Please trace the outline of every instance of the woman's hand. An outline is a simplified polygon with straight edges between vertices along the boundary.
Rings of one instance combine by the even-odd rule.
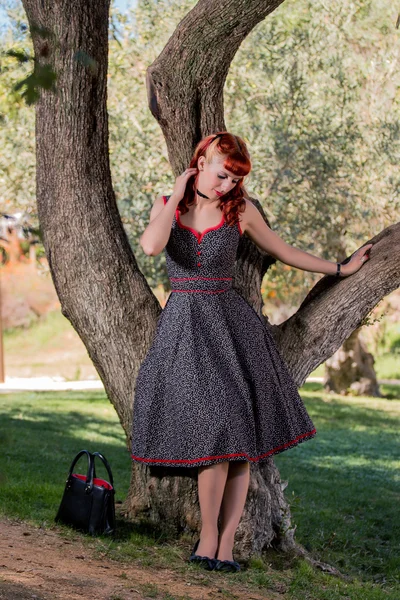
[[[195,167],[193,168],[188,168],[179,176],[176,179],[174,187],[172,194],[175,199],[179,202],[181,201],[185,193],[187,183],[190,177],[191,177],[197,173],[198,169]]]
[[[346,277],[355,273],[359,270],[366,260],[370,259],[369,252],[373,244],[371,243],[362,247],[354,253],[351,257],[349,262],[341,265],[341,275]]]

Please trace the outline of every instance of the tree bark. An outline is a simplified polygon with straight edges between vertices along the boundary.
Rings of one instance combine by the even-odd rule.
[[[36,60],[52,67],[57,74],[57,92],[42,90],[36,109],[37,195],[38,211],[47,258],[62,310],[82,339],[121,421],[130,448],[132,410],[136,374],[153,338],[161,308],[139,269],[121,222],[112,186],[108,155],[108,127],[106,105],[109,0],[80,0],[70,3],[59,0],[23,0],[32,33]],[[222,91],[229,63],[242,40],[252,27],[280,3],[249,0],[219,2],[202,0],[181,23],[161,56],[149,70],[150,103],[165,132],[174,172],[178,172],[186,165],[196,142],[205,134],[223,127]],[[400,269],[396,257],[400,243],[400,228],[397,224],[375,237],[371,258],[355,276],[338,281],[333,277],[323,277],[309,294],[295,315],[279,327],[271,327],[279,349],[299,386],[312,370],[335,351],[379,300],[399,285]],[[236,539],[238,555],[246,558],[271,544],[286,550],[294,547],[294,534],[278,471],[271,459],[260,466],[252,465],[249,494]],[[133,463],[130,492],[124,507],[125,514],[137,519],[145,518],[176,533],[197,530],[200,524],[196,481],[191,478],[166,476],[162,478],[151,477],[147,467]],[[261,309],[260,282],[272,259],[257,248],[244,236],[239,245],[234,285],[260,315]],[[165,79],[168,72],[173,81]]]
[[[374,367],[374,358],[372,354],[368,352],[362,340],[359,335],[359,329],[355,329],[344,343],[325,363],[325,369],[324,386],[327,391],[334,392],[340,394],[364,395],[376,397],[380,397],[381,395]]]
[[[188,13],[178,26],[162,52],[147,70],[147,87],[150,110],[161,126],[166,141],[170,163],[176,176],[189,165],[195,145],[203,136],[219,130],[225,130],[223,99],[223,89],[230,65],[240,45],[253,28],[281,4],[284,0],[199,0],[195,7]]]
[[[131,430],[133,387],[139,367],[152,339],[161,307],[138,267],[120,218],[112,185],[109,160],[106,88],[107,81],[109,0],[81,0],[74,2],[26,0],[24,6],[31,29],[36,60],[42,64],[48,64],[57,75],[57,92],[42,90],[36,108],[37,205],[44,246],[52,277],[61,305],[62,314],[68,318],[84,343],[127,434]]]

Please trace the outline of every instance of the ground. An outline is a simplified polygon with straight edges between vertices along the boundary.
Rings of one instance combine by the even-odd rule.
[[[189,569],[186,575],[182,575],[171,569],[158,570],[117,562],[106,558],[99,560],[94,557],[94,551],[79,539],[66,540],[57,530],[44,529],[21,522],[2,519],[0,523],[0,600],[79,600],[84,599],[107,600],[146,600],[152,598],[167,600],[210,600],[231,598],[237,600],[282,600],[283,596],[277,593],[254,593],[238,583],[234,574],[206,573],[199,568]]]

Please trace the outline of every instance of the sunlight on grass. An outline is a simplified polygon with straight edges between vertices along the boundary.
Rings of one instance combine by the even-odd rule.
[[[400,439],[398,432],[400,423],[400,401],[371,398],[341,397],[317,391],[315,384],[310,392],[310,384],[306,384],[300,391],[317,429],[317,436],[312,440],[276,457],[275,461],[283,479],[289,482],[285,492],[290,503],[293,521],[297,526],[297,538],[315,557],[334,565],[338,568],[366,579],[398,585],[400,568],[400,548],[399,539],[400,527],[397,508],[400,497],[399,473]]]
[[[0,512],[11,516],[41,522],[52,522],[59,505],[67,473],[74,456],[83,448],[93,451],[97,450],[103,453],[110,462],[114,474],[117,500],[123,500],[128,490],[130,471],[130,458],[126,446],[124,434],[115,411],[102,392],[91,391],[87,393],[77,392],[53,392],[37,393],[5,394],[0,397],[1,432],[0,439],[0,471],[3,476],[3,484],[0,488]],[[78,463],[81,472],[86,473],[85,458]],[[100,462],[98,472],[104,469]],[[26,489],[30,492],[26,498]],[[40,483],[37,479],[40,474]],[[25,500],[22,504],[21,497]]]
[[[98,379],[98,375],[82,341],[68,320],[62,315],[61,311],[52,311],[43,316],[28,328],[21,328],[9,329],[4,332],[4,351],[6,375],[12,377],[36,377],[40,376],[53,377],[57,376],[69,380],[92,378]]]
[[[400,399],[354,398],[325,394],[320,384],[306,384],[300,392],[317,429],[317,437],[274,457],[283,479],[289,483],[284,493],[289,502],[298,541],[317,559],[332,565],[354,579],[345,582],[319,572],[303,561],[291,560],[289,565],[279,567],[279,555],[275,553],[252,559],[236,580],[250,590],[286,590],[288,600],[343,600],[398,600],[400,596],[399,522],[397,509],[400,498],[399,471],[399,451]],[[102,391],[4,394],[0,396],[0,514],[53,528],[54,518],[60,502],[69,466],[76,453],[83,448],[101,451],[110,462],[115,479],[117,508],[128,492],[131,463],[123,432],[116,414]],[[101,537],[95,540],[62,527],[57,528],[64,536],[81,540],[90,547],[97,558],[107,558],[157,569],[172,568],[183,576],[193,567],[185,563],[194,541],[184,536],[179,540],[173,540],[160,530],[149,529],[146,524],[118,520],[119,533],[115,540]],[[215,573],[203,584],[215,587]],[[86,472],[84,459],[77,470]],[[228,575],[218,574],[221,585]]]
[[[24,328],[20,327],[6,330],[4,333],[7,351],[19,350],[24,347],[24,344],[28,343],[31,350],[40,349],[45,345],[49,348],[57,346],[57,336],[66,331],[74,331],[69,320],[64,317],[60,311],[51,311],[42,317],[28,328]]]

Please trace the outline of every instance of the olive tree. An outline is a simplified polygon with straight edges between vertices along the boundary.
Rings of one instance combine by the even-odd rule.
[[[107,79],[109,0],[78,0],[71,2],[56,0],[23,0],[32,35],[37,67],[48,67],[57,74],[56,89],[42,89],[36,104],[36,175],[38,212],[48,262],[64,316],[68,318],[83,341],[118,415],[130,448],[133,393],[138,369],[152,341],[161,308],[139,268],[120,217],[112,184],[109,156],[107,103]],[[148,107],[162,129],[174,175],[186,168],[196,142],[205,135],[224,128],[223,86],[232,60],[245,37],[280,4],[281,0],[200,0],[184,17],[158,57],[147,70]],[[331,276],[322,277],[312,289],[291,318],[270,329],[296,383],[301,385],[309,373],[333,353],[362,321],[380,299],[399,285],[400,269],[396,256],[400,240],[400,225],[392,225],[368,241],[374,242],[370,260],[352,277],[338,280]],[[284,485],[272,458],[260,465],[252,464],[248,497],[236,539],[240,556],[246,557],[271,545],[284,550],[296,548],[289,508],[283,493]],[[168,526],[175,533],[198,530],[200,523],[195,479],[174,476],[166,470],[162,477],[151,476],[146,466],[133,463],[130,490],[123,509],[126,516]],[[238,248],[234,286],[261,315],[260,283],[273,259],[258,249],[246,235]]]

